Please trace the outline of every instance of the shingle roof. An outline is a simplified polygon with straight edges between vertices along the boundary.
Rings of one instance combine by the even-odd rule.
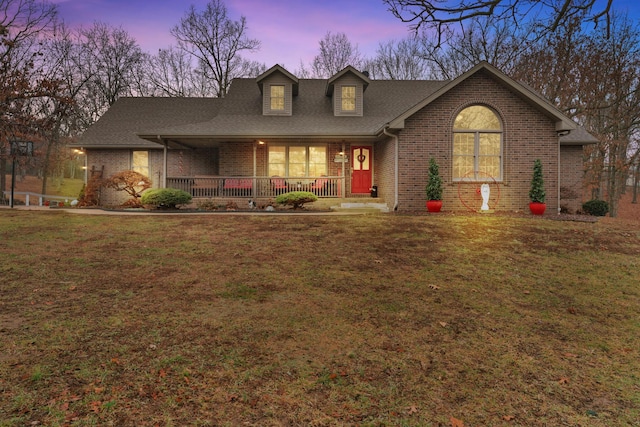
[[[380,131],[392,121],[399,123],[458,81],[422,81],[370,80],[363,101],[364,111],[362,116],[334,116],[331,97],[326,96],[327,79],[298,79],[299,93],[293,97],[292,116],[271,116],[262,114],[262,95],[256,79],[235,79],[226,98],[121,98],[91,127],[84,133],[77,146],[96,148],[157,148],[157,137],[185,142],[190,139],[203,141],[261,138],[344,138],[377,137]],[[596,140],[580,126],[561,139],[561,145],[592,143]],[[487,64],[481,64],[470,71],[483,69],[494,70]],[[550,106],[544,107],[563,119],[569,120]],[[514,86],[518,83],[507,81]]]
[[[577,128],[573,130],[568,134],[560,137],[560,145],[578,145],[593,144],[598,142],[598,139],[589,133],[586,129],[581,126],[577,126]]]
[[[99,148],[120,148],[141,147],[158,148],[157,144],[139,138],[135,133],[163,127],[186,124],[195,121],[207,121],[217,114],[222,100],[217,98],[170,98],[156,97],[152,98],[138,97],[134,98],[124,97],[115,102],[102,117],[88,129],[84,133],[76,146]]]
[[[327,81],[319,79],[299,79],[299,95],[293,98],[293,116],[262,116],[262,97],[255,79],[235,79],[218,115],[209,121],[188,124],[172,127],[152,128],[147,132],[140,132],[141,135],[150,136],[159,134],[169,138],[174,137],[208,137],[212,136],[236,138],[249,137],[287,137],[374,136],[386,123],[423,99],[446,83],[442,81],[395,81],[373,80],[364,94],[364,113],[362,117],[352,117],[334,116],[331,98],[325,95]]]

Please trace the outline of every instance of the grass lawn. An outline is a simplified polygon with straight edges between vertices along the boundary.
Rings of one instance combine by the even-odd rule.
[[[49,177],[47,181],[47,188],[46,195],[67,197],[71,200],[72,199],[78,198],[84,184],[84,179],[65,178],[63,179]],[[37,194],[42,194],[42,179],[35,176],[28,175],[23,178],[17,176],[14,191],[17,192],[31,192]],[[9,192],[11,184],[11,175],[7,175],[6,178],[7,187],[6,191]],[[16,195],[16,200],[24,202],[24,196]]]
[[[0,220],[0,426],[188,426],[640,426],[640,226],[607,218],[591,223],[496,215],[252,216],[95,216],[70,213],[2,210]]]

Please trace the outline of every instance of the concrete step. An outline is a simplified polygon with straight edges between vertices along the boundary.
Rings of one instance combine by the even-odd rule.
[[[344,202],[335,206],[331,206],[331,210],[336,211],[354,212],[363,213],[385,213],[390,211],[386,203],[378,202]]]

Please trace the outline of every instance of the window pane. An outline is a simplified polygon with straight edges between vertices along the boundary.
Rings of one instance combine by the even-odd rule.
[[[270,87],[271,103],[271,110],[285,110],[284,99],[285,101],[284,94],[284,86],[280,85],[273,85]]]
[[[453,154],[468,155],[474,155],[475,134],[471,133],[455,133],[454,136],[454,143]]]
[[[461,111],[454,122],[453,163],[453,179],[465,179],[481,181],[489,181],[493,178],[501,181],[502,142],[501,123],[495,112],[488,107],[480,106],[471,106]]]
[[[479,171],[481,172],[478,177],[481,180],[490,180],[490,178],[496,179],[500,179],[500,158],[496,156],[482,156],[478,158],[479,166]]]
[[[269,146],[268,151],[269,149],[269,176],[286,176],[286,147],[282,146]]]
[[[316,176],[327,175],[327,146],[269,146],[269,161],[268,170],[269,176],[289,176],[293,177]]]
[[[360,148],[353,151],[353,164],[352,166],[353,170],[370,170],[371,166],[370,165],[370,150],[367,148]]]
[[[474,156],[453,156],[453,178],[473,178],[474,168]]]
[[[479,133],[479,155],[493,155],[500,156],[500,134],[493,134]]]
[[[133,151],[132,156],[132,170],[141,174],[149,178],[149,159],[147,151]]]
[[[463,109],[456,118],[454,124],[454,129],[485,130],[501,130],[501,124],[496,114],[489,108],[482,106],[473,106]]]
[[[312,146],[309,149],[309,176],[319,176],[326,175],[327,171],[327,160],[326,147]]]
[[[289,176],[306,176],[306,147],[293,146],[289,148]]]
[[[342,86],[341,90],[342,98],[342,111],[355,111],[356,107],[356,90],[355,86]]]

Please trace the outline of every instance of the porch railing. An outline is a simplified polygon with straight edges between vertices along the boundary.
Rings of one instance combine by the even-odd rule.
[[[343,176],[301,177],[249,177],[215,176],[195,176],[191,177],[167,177],[167,187],[180,189],[190,193],[194,198],[234,197],[273,198],[280,194],[292,191],[311,191],[319,197],[328,198],[343,197],[345,180]]]
[[[46,195],[30,192],[14,191],[14,198],[13,203],[15,206],[15,202],[24,203],[25,206],[43,206],[48,205],[53,202],[53,203],[57,204],[61,202],[67,202],[74,197],[66,196]],[[3,191],[0,200],[0,205],[5,204],[9,205],[12,204],[10,199],[11,195],[11,191]]]

